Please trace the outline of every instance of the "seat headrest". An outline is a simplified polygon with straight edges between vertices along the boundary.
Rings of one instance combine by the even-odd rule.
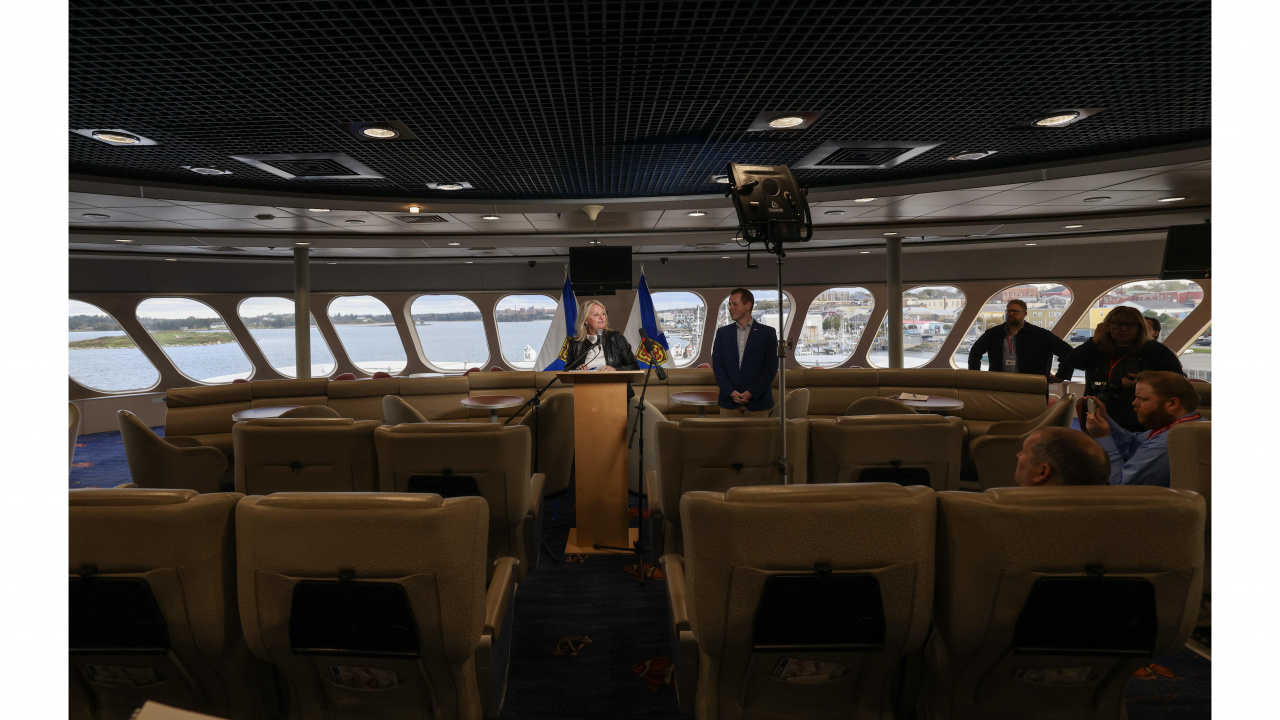
[[[955,492],[941,493],[949,496],[957,494],[983,498],[994,505],[1011,508],[1024,507],[1060,507],[1066,505],[1082,506],[1115,505],[1119,503],[1129,503],[1143,505],[1166,505],[1195,502],[1196,494],[1192,492],[1152,486],[1053,486],[1049,487],[1009,487],[988,489],[981,494]]]
[[[512,428],[494,423],[453,423],[430,422],[426,423],[409,423],[392,426],[383,426],[379,431],[397,434],[429,434],[484,433],[499,433]]]
[[[264,418],[245,421],[243,425],[251,427],[287,427],[291,428],[306,427],[323,427],[350,426],[357,422],[351,418]]]
[[[69,490],[70,506],[127,506],[150,505],[173,505],[186,503],[199,495],[195,490],[185,489],[112,488],[84,488]]]
[[[444,501],[440,495],[425,493],[351,492],[280,492],[265,496],[248,496],[244,502],[264,507],[324,510],[332,509],[347,510],[373,510],[427,508],[437,508],[442,506]]]
[[[773,503],[778,502],[803,503],[845,502],[905,498],[914,496],[923,492],[932,493],[931,489],[925,486],[914,486],[906,487],[893,483],[868,482],[864,483],[850,483],[795,485],[784,486],[779,485],[748,486],[731,488],[723,494],[725,502],[750,503]]]
[[[930,424],[939,425],[947,424],[951,421],[943,416],[931,414],[886,414],[884,415],[843,416],[836,418],[836,424],[841,426],[850,425],[864,426],[871,425],[875,426],[890,425],[926,425]]]

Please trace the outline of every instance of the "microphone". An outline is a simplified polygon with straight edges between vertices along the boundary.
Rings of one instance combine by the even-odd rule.
[[[659,364],[650,363],[655,370],[660,380],[667,380],[667,374],[664,368]],[[654,343],[656,346],[656,341],[649,339],[645,330],[642,326],[639,330],[639,334],[641,338],[641,344],[648,342]]]

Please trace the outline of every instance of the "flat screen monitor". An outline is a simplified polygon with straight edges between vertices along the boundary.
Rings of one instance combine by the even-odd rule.
[[[570,264],[570,275],[575,296],[608,295],[615,294],[617,290],[627,290],[632,288],[632,266],[630,245],[620,247],[572,247],[569,252]]]
[[[1187,279],[1192,280],[1210,278],[1211,268],[1211,238],[1210,223],[1191,225],[1171,226],[1168,231],[1160,275],[1160,279]]]

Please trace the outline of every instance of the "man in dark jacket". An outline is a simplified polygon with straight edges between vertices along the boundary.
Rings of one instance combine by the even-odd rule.
[[[743,288],[735,288],[729,296],[729,312],[733,323],[719,329],[715,336],[712,359],[713,372],[720,391],[718,402],[723,414],[766,417],[774,404],[771,389],[778,367],[776,331],[771,327],[754,321],[751,314],[754,304],[753,293]]]
[[[997,372],[1010,372],[1045,376],[1051,382],[1063,382],[1072,376],[1075,369],[1064,360],[1072,347],[1048,330],[1025,322],[1027,307],[1024,301],[1016,299],[1009,301],[1006,310],[1006,322],[989,329],[981,335],[971,348],[968,358],[968,368],[979,371],[983,354],[989,356],[989,370]],[[1051,361],[1055,356],[1060,360],[1057,375],[1051,374]]]

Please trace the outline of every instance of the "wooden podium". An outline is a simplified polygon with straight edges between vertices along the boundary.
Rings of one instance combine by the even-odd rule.
[[[630,529],[628,512],[627,385],[643,378],[643,371],[566,371],[556,373],[562,384],[574,386],[574,420],[576,467],[576,527],[570,529],[565,554],[606,554],[620,551],[593,549],[594,544],[631,548],[637,537],[637,530]]]

